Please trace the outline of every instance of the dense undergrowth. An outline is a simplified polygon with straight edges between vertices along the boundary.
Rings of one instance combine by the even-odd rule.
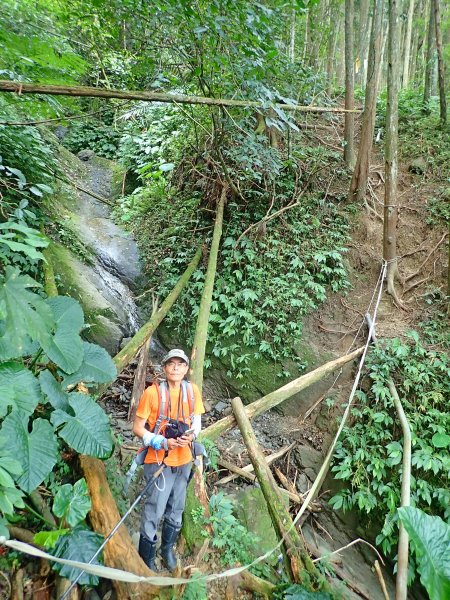
[[[322,190],[327,179],[319,174],[327,168],[339,172],[339,160],[335,153],[326,149],[309,146],[299,136],[292,145],[289,153],[268,147],[266,136],[253,133],[246,121],[248,135],[228,133],[227,144],[222,146],[229,176],[238,183],[241,196],[230,194],[225,211],[225,222],[208,332],[209,354],[227,358],[231,374],[238,379],[250,372],[253,359],[263,357],[278,362],[285,358],[293,358],[301,369],[304,365],[296,358],[295,345],[301,338],[303,317],[325,300],[328,292],[346,289],[349,285],[344,260],[349,229],[348,218],[340,199],[329,197]],[[207,162],[200,155],[188,156],[194,148],[194,133],[180,127],[180,112],[166,107],[147,112],[145,132],[140,135],[125,134],[120,158],[141,177],[142,184],[133,194],[121,199],[116,215],[133,233],[138,241],[147,272],[146,291],[152,291],[163,299],[171,289],[198,245],[209,247],[217,188]],[[205,262],[194,274],[190,284],[166,319],[175,335],[189,346],[192,341],[206,266]],[[277,218],[264,222],[265,215],[293,204]]]

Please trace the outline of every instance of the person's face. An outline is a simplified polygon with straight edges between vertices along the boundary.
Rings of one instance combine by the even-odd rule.
[[[180,383],[183,379],[187,373],[189,367],[182,359],[178,358],[172,358],[166,362],[163,368],[167,379],[171,383]]]

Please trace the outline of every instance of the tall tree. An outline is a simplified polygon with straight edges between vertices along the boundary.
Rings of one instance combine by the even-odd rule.
[[[432,6],[434,14],[436,46],[438,61],[438,79],[439,87],[440,109],[440,118],[442,123],[446,125],[447,117],[447,109],[445,91],[445,77],[444,72],[445,68],[444,63],[442,45],[442,33],[441,24],[440,5],[439,0],[432,0]]]
[[[397,251],[397,225],[398,217],[397,194],[398,166],[398,97],[400,77],[399,36],[399,0],[389,0],[389,23],[387,69],[387,98],[386,121],[385,158],[385,188],[384,211],[383,248],[383,259],[388,262],[387,273],[387,290],[392,296],[396,304],[400,306],[401,302],[396,292],[394,282],[398,274]]]
[[[424,93],[423,100],[424,108],[427,109],[431,94],[432,84],[432,76],[435,60],[435,13],[433,5],[433,0],[430,0],[429,9],[429,16],[427,36],[427,44],[425,68]]]
[[[369,14],[369,0],[361,0],[360,3],[359,22],[358,43],[358,64],[357,83],[362,87],[364,86],[366,81],[367,53],[370,27],[369,26],[370,19]]]
[[[409,77],[410,59],[411,47],[412,29],[414,10],[414,0],[409,0],[408,13],[407,17],[405,37],[404,44],[403,65],[402,88],[407,88],[409,83]]]
[[[383,0],[375,0],[374,11],[371,30],[365,102],[358,155],[349,191],[349,199],[360,202],[364,197],[366,192],[373,137],[375,118],[378,79],[381,63],[382,31],[383,7]]]
[[[345,0],[345,109],[354,110],[354,71],[353,48],[354,42],[353,38],[354,4],[353,0]],[[354,154],[354,112],[346,112],[345,117],[344,148],[344,158],[346,166],[351,170],[354,166],[355,161]]]

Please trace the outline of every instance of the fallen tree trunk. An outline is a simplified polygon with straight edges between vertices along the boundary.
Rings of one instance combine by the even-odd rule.
[[[270,455],[265,458],[268,465],[272,464],[274,461],[283,456],[292,449],[293,449],[297,442],[292,442],[289,446],[285,446],[276,452]],[[215,485],[223,485],[235,479],[239,475],[233,474],[218,480]],[[248,473],[252,473],[254,470],[253,464],[250,464],[242,467],[242,471]],[[227,468],[228,468],[221,459],[218,459],[218,464]]]
[[[298,532],[293,524],[287,508],[284,503],[273,476],[257,441],[247,413],[240,399],[235,397],[232,401],[233,411],[249,455],[266,501],[275,530],[283,542],[286,552],[286,566],[291,577],[294,581],[304,584],[309,588],[311,584],[311,576],[318,581],[319,574],[310,557]]]
[[[245,470],[224,459],[219,459],[218,464],[222,466],[235,473],[237,477],[239,476],[243,478],[253,482],[257,479],[256,475]],[[288,496],[290,500],[298,504],[302,504],[303,499],[300,495],[295,492],[291,490],[281,488],[276,486],[280,495],[284,494]]]
[[[139,330],[120,352],[115,356],[113,360],[119,373],[130,363],[145,343],[151,337],[158,326],[165,317],[194,272],[200,260],[201,254],[201,247],[199,247],[195,255],[173,289],[163,302],[160,307],[145,325],[139,329]],[[110,383],[106,383],[95,388],[95,392],[100,395],[109,387]]]
[[[179,94],[172,94],[160,92],[136,91],[128,91],[80,86],[73,86],[51,85],[16,82],[8,80],[0,80],[0,92],[15,92],[19,94],[36,94],[59,95],[82,97],[90,97],[113,98],[151,102],[159,102],[183,104],[195,104],[215,106],[267,108],[263,103],[256,101],[212,98]],[[303,105],[277,103],[273,106],[286,111],[343,113],[349,111],[341,108],[331,107],[301,106]],[[358,108],[351,112],[361,112]]]
[[[95,531],[106,537],[121,518],[109,487],[103,462],[98,459],[82,455],[80,459],[80,465],[87,484],[92,504],[92,507],[89,514],[91,523]],[[107,566],[149,577],[154,574],[143,562],[134,546],[126,526],[122,525],[104,548],[104,561]],[[147,584],[133,584],[117,581],[113,582],[117,600],[143,600],[157,596],[161,590],[157,587]]]
[[[287,399],[325,377],[332,372],[361,355],[363,351],[362,347],[349,354],[329,362],[306,374],[290,382],[277,390],[250,404],[245,407],[245,412],[250,419],[276,406]],[[221,419],[201,432],[199,438],[215,440],[222,434],[236,425],[236,419],[232,414]]]

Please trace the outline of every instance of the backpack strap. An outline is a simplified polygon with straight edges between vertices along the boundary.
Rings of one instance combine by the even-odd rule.
[[[164,380],[159,384],[155,382],[158,394],[159,411],[159,415],[155,424],[153,433],[158,434],[163,420],[167,420],[168,416],[165,414],[168,397],[169,392],[167,382]]]
[[[195,401],[194,396],[193,386],[191,382],[187,380],[183,380],[181,383],[182,397],[182,403],[188,402],[189,410],[189,419],[192,421],[194,414],[194,405]]]

